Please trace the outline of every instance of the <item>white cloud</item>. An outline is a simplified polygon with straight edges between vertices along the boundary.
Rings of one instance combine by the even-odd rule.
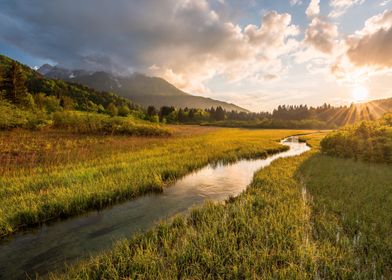
[[[306,10],[306,15],[311,18],[319,15],[320,13],[320,0],[311,0],[310,4],[309,5]]]
[[[181,88],[197,93],[209,91],[204,87],[204,82],[217,75],[223,75],[229,82],[237,82],[244,79],[272,80],[271,77],[277,78],[286,70],[280,57],[293,51],[299,45],[293,37],[299,34],[299,28],[291,24],[291,16],[287,14],[279,14],[274,11],[264,14],[261,26],[248,25],[243,29],[233,23],[216,21],[209,28],[220,31],[215,37],[210,38],[211,42],[204,42],[203,45],[208,43],[208,48],[197,49],[197,45],[186,46],[182,48],[178,47],[171,47],[157,48],[146,55],[156,64],[151,74],[162,76]],[[219,36],[219,41],[215,42],[217,36]]]
[[[293,6],[298,5],[302,5],[303,1],[302,3],[302,0],[290,0],[290,5]]]
[[[304,42],[319,51],[326,53],[332,53],[336,44],[335,40],[338,35],[338,31],[337,26],[331,23],[324,21],[319,18],[314,18],[310,24],[306,31],[305,36]]]
[[[330,6],[332,9],[328,16],[332,18],[336,18],[341,16],[346,13],[348,9],[354,5],[360,5],[364,3],[366,1],[364,0],[331,0],[330,2]]]
[[[331,68],[333,74],[339,79],[345,82],[351,83],[355,83],[366,80],[375,75],[382,75],[392,72],[392,11],[385,11],[385,12],[372,17],[365,22],[364,28],[347,37],[343,43],[342,51]]]
[[[346,42],[348,46],[347,54],[351,61],[353,63],[358,66],[370,66],[376,68],[392,68],[392,11],[385,11],[384,13],[375,16],[366,21],[364,28],[348,38]]]

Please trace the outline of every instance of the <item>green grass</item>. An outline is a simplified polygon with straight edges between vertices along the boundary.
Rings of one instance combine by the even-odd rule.
[[[302,199],[301,186],[293,177],[298,165],[302,159],[281,159],[256,175],[252,184],[245,193],[225,204],[206,203],[203,207],[193,210],[188,217],[178,216],[171,222],[163,223],[145,234],[139,234],[128,240],[120,242],[109,252],[94,258],[60,277],[66,279],[122,279],[126,278],[155,279],[248,279],[256,278],[295,279],[311,278],[316,275],[315,249],[310,239],[310,210]]]
[[[313,233],[317,246],[325,255],[321,256],[320,263],[324,269],[320,271],[320,276],[327,278],[374,279],[390,279],[392,275],[392,166],[388,165],[357,162],[353,160],[334,158],[321,155],[314,155],[305,161],[297,173],[298,177],[304,182],[311,197]]]
[[[230,162],[242,158],[251,158],[262,157],[286,149],[277,140],[300,132],[291,130],[272,130],[206,129],[206,133],[199,133],[195,135],[186,135],[167,138],[155,139],[144,144],[137,141],[137,146],[130,146],[128,151],[126,144],[119,150],[116,145],[97,144],[97,150],[102,151],[102,155],[94,151],[94,141],[103,141],[114,138],[96,137],[90,136],[93,142],[89,144],[84,142],[84,138],[71,141],[71,145],[77,141],[81,141],[83,146],[87,144],[86,153],[79,149],[81,143],[76,143],[76,149],[70,148],[71,153],[65,155],[60,152],[63,147],[67,150],[66,146],[57,138],[55,152],[49,154],[53,158],[32,157],[31,162],[37,163],[25,168],[19,168],[19,164],[7,163],[9,158],[11,162],[13,158],[13,152],[4,160],[9,170],[4,169],[0,181],[0,235],[6,235],[19,230],[24,227],[35,225],[50,219],[67,217],[81,213],[89,209],[98,209],[114,203],[141,195],[148,192],[161,191],[164,186],[178,178],[209,163],[220,161]],[[39,150],[41,144],[48,145],[53,144],[39,139],[37,145],[25,143],[29,141],[33,142],[35,138],[27,138],[22,141],[12,140],[18,146],[18,142],[33,146],[33,150]],[[10,139],[6,137],[0,144],[6,146]],[[80,154],[81,160],[72,160],[72,154],[78,159]],[[24,148],[20,148],[16,153],[18,157],[18,153],[23,152]],[[123,142],[130,138],[123,137]],[[64,138],[64,133],[58,135]],[[139,138],[143,141],[149,138]],[[23,158],[18,158],[23,164]],[[16,148],[11,146],[11,151]],[[69,163],[67,157],[71,159]]]
[[[2,100],[0,95],[0,130],[11,130],[16,128],[20,128],[33,130],[50,129],[52,128],[66,130],[71,132],[87,134],[134,135],[135,136],[167,136],[171,134],[170,130],[159,124],[146,121],[131,115],[124,117],[119,116],[111,117],[105,114],[79,111],[59,111],[52,113],[48,113],[45,111],[36,109],[32,110],[23,109]]]
[[[55,279],[221,279],[388,279],[392,277],[392,169],[390,165],[373,164],[323,156],[318,153],[318,143],[323,135],[316,134],[306,137],[312,144],[314,150],[298,157],[277,160],[270,166],[256,173],[253,181],[246,191],[236,198],[231,198],[225,203],[208,203],[191,211],[188,216],[178,216],[170,221],[164,222],[145,233],[141,233],[119,242],[109,251],[70,268],[66,274],[51,276]]]
[[[87,133],[112,134],[144,136],[166,136],[170,135],[170,131],[163,126],[136,118],[131,116],[125,117],[111,117],[104,114],[80,112],[76,111],[55,112],[52,117],[53,119],[53,127],[57,129],[63,129],[79,133]]]

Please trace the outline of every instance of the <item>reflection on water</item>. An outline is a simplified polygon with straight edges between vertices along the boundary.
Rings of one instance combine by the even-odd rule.
[[[32,277],[35,273],[44,274],[57,268],[62,268],[65,262],[71,263],[76,260],[90,255],[110,247],[115,240],[129,236],[137,230],[144,230],[150,227],[157,221],[185,211],[191,207],[202,203],[206,200],[222,201],[231,196],[235,196],[242,192],[252,180],[254,172],[261,168],[266,166],[278,158],[298,155],[310,149],[303,143],[298,143],[297,137],[290,137],[281,142],[289,146],[290,150],[272,156],[265,159],[253,160],[242,160],[229,165],[208,166],[179,180],[171,187],[165,189],[163,193],[147,195],[125,203],[100,211],[94,211],[82,216],[44,226],[37,230],[17,235],[0,245],[0,279],[24,279],[27,273]]]

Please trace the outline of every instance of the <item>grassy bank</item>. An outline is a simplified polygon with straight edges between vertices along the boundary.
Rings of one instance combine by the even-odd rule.
[[[121,241],[110,251],[71,268],[65,275],[52,276],[56,279],[122,279],[127,278],[160,279],[337,279],[389,279],[392,275],[391,249],[392,199],[392,168],[388,165],[364,163],[320,155],[317,150],[322,134],[315,134],[307,137],[314,149],[302,156],[278,160],[256,174],[250,187],[237,198],[228,200],[225,204],[208,203],[192,211],[188,217],[180,216],[159,225],[146,233],[137,235],[128,240]]]
[[[96,209],[152,191],[160,191],[167,183],[209,163],[220,161],[233,161],[239,158],[250,158],[261,157],[287,148],[280,145],[276,140],[300,132],[289,130],[258,130],[219,129],[215,130],[207,129],[204,132],[173,137],[156,139],[152,138],[137,138],[133,142],[130,137],[97,136],[80,137],[65,133],[49,138],[29,137],[31,132],[16,134],[12,132],[4,132],[19,138],[11,140],[5,136],[1,137],[1,149],[11,151],[6,158],[7,168],[3,168],[0,180],[0,235],[7,235],[24,227],[34,225],[50,219],[75,215],[89,209]],[[25,163],[23,156],[25,150],[30,148],[30,154],[48,146],[48,152],[41,153],[42,159],[32,156],[25,160],[33,163],[21,168],[19,163]],[[19,160],[13,161],[15,155]],[[20,146],[26,144],[26,148]]]
[[[262,278],[301,279],[310,278],[316,274],[315,248],[310,240],[310,212],[301,195],[301,186],[293,177],[299,162],[303,161],[304,157],[293,159],[281,159],[255,176],[252,184],[245,193],[225,204],[206,203],[203,207],[193,210],[188,217],[178,217],[169,223],[163,223],[145,234],[141,234],[119,243],[107,254],[94,258],[59,278],[67,279],[123,279],[127,277],[131,279],[243,279]]]
[[[305,161],[297,172],[297,176],[306,186],[308,192],[311,196],[313,236],[320,255],[320,276],[325,278],[362,279],[391,279],[392,273],[392,166],[384,164],[374,164],[345,159],[334,158],[321,155],[315,155],[310,157]]]

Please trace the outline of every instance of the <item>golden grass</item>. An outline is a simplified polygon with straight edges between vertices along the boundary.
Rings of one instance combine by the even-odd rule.
[[[145,233],[141,233],[119,242],[108,252],[101,254],[70,268],[65,275],[52,275],[53,279],[254,279],[390,279],[392,275],[392,237],[391,233],[392,215],[392,171],[389,165],[365,163],[319,155],[317,146],[322,134],[314,134],[305,137],[317,148],[301,156],[277,160],[268,167],[258,172],[249,188],[238,197],[228,199],[226,203],[208,203],[195,209],[187,216],[180,215],[169,221],[164,222]]]
[[[164,138],[136,138],[120,136],[81,136],[60,131],[38,132],[2,132],[0,149],[3,154],[15,156],[16,160],[7,161],[0,180],[0,235],[9,234],[23,227],[38,224],[49,219],[66,217],[78,214],[89,209],[98,209],[119,201],[135,197],[147,192],[160,191],[167,184],[184,175],[209,163],[220,161],[234,161],[240,158],[252,158],[261,157],[286,149],[276,141],[300,131],[290,130],[252,130],[230,129],[208,129],[203,132],[198,128],[188,128],[189,132],[177,132],[177,136]],[[198,130],[192,135],[192,129]]]

